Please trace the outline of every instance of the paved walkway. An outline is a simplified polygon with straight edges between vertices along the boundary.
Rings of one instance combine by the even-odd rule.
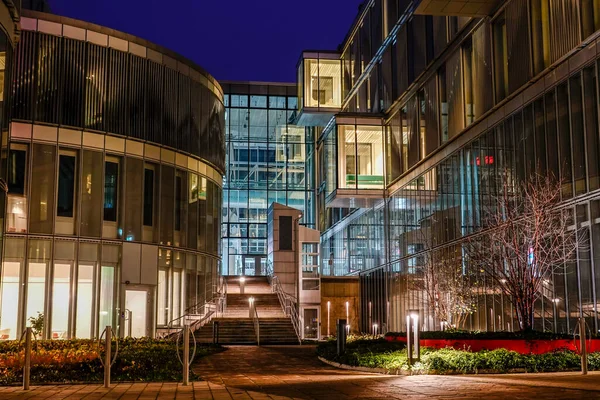
[[[245,347],[239,346],[203,359],[194,367],[194,371],[206,380],[187,387],[175,383],[125,384],[114,385],[110,390],[97,385],[42,386],[26,392],[14,387],[0,388],[0,399],[150,399],[242,399],[246,400],[279,399],[353,400],[433,399],[600,399],[600,372],[584,376],[574,373],[467,376],[386,376],[339,370],[319,362],[314,355],[314,347]]]

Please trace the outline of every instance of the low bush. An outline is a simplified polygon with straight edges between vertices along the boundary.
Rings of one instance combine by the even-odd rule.
[[[99,357],[97,342],[92,340],[46,340],[34,342],[31,365],[31,383],[40,383],[102,382],[104,370]],[[178,381],[182,379],[182,367],[176,355],[176,345],[173,341],[149,339],[129,339],[119,340],[118,354],[111,370],[111,380],[116,381]],[[0,342],[0,385],[19,384],[22,380],[22,371],[24,359],[23,344],[16,341]],[[220,350],[219,347],[198,346],[196,359]]]
[[[445,340],[468,339],[491,340],[505,340],[509,339],[534,340],[545,340],[568,339],[573,339],[572,335],[549,332],[535,331],[521,331],[517,332],[499,331],[495,332],[479,331],[470,331],[455,329],[450,329],[443,331],[424,331],[420,333],[421,339],[440,339]],[[387,337],[406,337],[406,332],[389,332],[384,335]]]
[[[413,373],[440,374],[467,374],[490,373],[525,372],[548,372],[576,370],[580,369],[580,357],[577,353],[570,351],[559,351],[537,355],[533,354],[522,354],[504,349],[474,352],[449,348],[440,349],[422,348],[420,362],[412,366],[408,365],[407,354],[404,343],[398,342],[386,342],[381,339],[370,340],[364,339],[349,341],[344,354],[337,356],[335,341],[320,344],[317,348],[317,354],[326,359],[348,365],[372,368],[382,368],[390,371],[407,370]],[[589,359],[589,370],[600,370],[600,353],[591,353]]]

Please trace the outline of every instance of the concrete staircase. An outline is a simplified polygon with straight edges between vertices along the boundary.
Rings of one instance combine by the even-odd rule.
[[[239,294],[239,277],[227,277],[228,291],[226,312],[222,317],[213,319],[210,323],[204,326],[196,332],[196,338],[201,343],[212,343],[213,337],[213,324],[219,324],[219,344],[243,344],[252,345],[257,344],[254,322],[249,316],[249,298],[253,298],[255,303],[259,322],[260,344],[295,344],[299,343],[294,327],[290,318],[286,317],[282,309],[277,295],[271,292],[271,288],[266,277],[246,277],[244,294]]]

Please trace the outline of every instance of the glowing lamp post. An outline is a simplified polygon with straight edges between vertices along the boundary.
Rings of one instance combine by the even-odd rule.
[[[254,303],[254,299],[255,298],[251,297],[248,299],[249,303],[249,318],[254,318],[255,313],[254,311],[254,307],[255,305]]]
[[[378,324],[376,323],[372,325],[373,332],[373,336],[377,336],[378,332]]]
[[[349,311],[349,303],[347,300],[345,304],[346,308],[346,319],[347,323],[346,326],[347,334],[348,336],[350,332],[350,328]]]
[[[329,300],[327,303],[327,335],[329,338],[330,334],[330,313],[331,303]]]
[[[420,357],[419,327],[419,314],[418,310],[413,310],[409,312],[406,318],[407,334],[407,349],[408,359],[409,365],[413,365],[415,361],[419,361]]]
[[[240,294],[244,294],[245,288],[245,277],[240,277],[239,282],[239,288]]]

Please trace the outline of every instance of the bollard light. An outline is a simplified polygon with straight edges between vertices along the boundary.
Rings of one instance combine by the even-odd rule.
[[[251,297],[248,299],[249,303],[249,318],[254,318],[255,314],[254,301],[254,299],[255,298]]]
[[[346,319],[347,323],[346,324],[347,334],[349,334],[350,330],[349,310],[349,302],[347,301],[345,302],[346,310]]]
[[[239,288],[240,294],[244,294],[245,288],[245,277],[240,277],[239,282]]]
[[[378,331],[378,324],[376,323],[374,324],[373,325],[373,335],[376,336]]]
[[[408,357],[409,365],[413,365],[414,362],[419,361],[420,357],[419,327],[419,315],[418,310],[413,310],[415,311],[410,311],[406,318],[407,326],[407,353]]]
[[[327,303],[327,336],[330,337],[330,313],[331,303],[329,300]]]

